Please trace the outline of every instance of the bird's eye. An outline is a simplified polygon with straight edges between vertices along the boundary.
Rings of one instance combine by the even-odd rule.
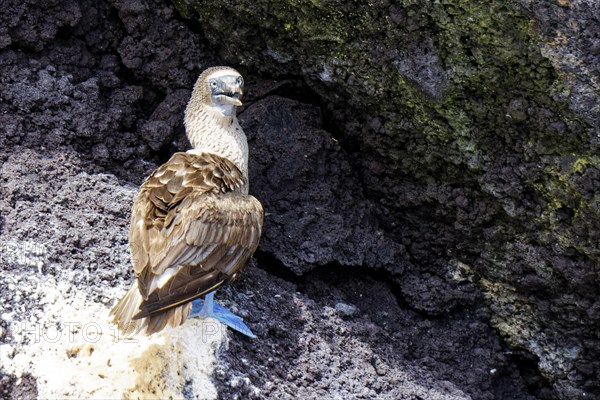
[[[243,86],[244,82],[243,78],[242,77],[238,77],[236,81],[237,85],[242,86]]]
[[[217,83],[214,81],[212,81],[211,80],[210,85],[212,88],[216,88],[217,87]]]

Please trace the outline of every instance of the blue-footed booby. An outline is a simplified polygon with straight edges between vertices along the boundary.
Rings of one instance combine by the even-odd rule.
[[[239,317],[213,302],[214,291],[220,286],[236,278],[244,269],[258,245],[263,223],[263,209],[259,201],[248,193],[248,148],[247,139],[236,117],[236,107],[241,105],[244,82],[242,76],[234,69],[227,67],[213,67],[204,71],[197,80],[185,112],[185,126],[187,135],[193,149],[175,153],[167,162],[156,169],[143,183],[133,205],[129,234],[130,252],[136,279],[131,288],[112,310],[113,321],[122,332],[151,334],[159,331],[168,325],[175,327],[183,323],[193,311],[203,317],[213,317],[248,336],[255,337]]]

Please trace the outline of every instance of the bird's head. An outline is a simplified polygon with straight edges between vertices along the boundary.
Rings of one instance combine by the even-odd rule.
[[[190,104],[196,101],[205,106],[213,107],[217,110],[224,116],[231,116],[235,114],[235,108],[242,105],[241,99],[243,92],[244,80],[240,73],[233,68],[220,66],[209,68],[204,71],[199,77],[194,87]]]

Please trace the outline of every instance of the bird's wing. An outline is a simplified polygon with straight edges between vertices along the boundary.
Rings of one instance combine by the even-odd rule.
[[[234,164],[223,158],[207,153],[197,155],[189,153],[176,153],[169,161],[157,169],[144,183],[134,205],[129,237],[131,246],[132,258],[140,292],[145,299],[136,318],[148,316],[182,304],[213,290],[225,282],[234,279],[245,266],[249,258],[257,248],[262,228],[263,216],[262,206],[254,197],[235,191],[244,184],[243,175]]]

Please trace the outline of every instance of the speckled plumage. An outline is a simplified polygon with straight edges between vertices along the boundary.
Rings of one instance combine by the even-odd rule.
[[[212,101],[209,87],[204,83],[212,74],[217,76],[225,71],[240,75],[237,71],[228,67],[213,67],[204,71],[198,79],[194,87],[194,93],[187,106],[185,116],[186,131],[192,147],[198,151],[206,150],[219,155],[235,163],[245,176],[248,177],[248,147],[246,137],[234,113],[230,118],[224,118],[215,107],[205,107]],[[247,184],[244,189],[247,194]],[[205,129],[208,125],[211,129]]]
[[[191,309],[191,301],[236,278],[244,268],[257,247],[262,229],[263,213],[261,204],[253,197],[248,195],[248,150],[246,138],[235,117],[235,106],[239,105],[243,82],[237,71],[227,67],[214,67],[203,72],[196,83],[185,114],[186,133],[195,149],[174,154],[171,159],[157,169],[143,183],[133,207],[129,236],[133,267],[137,279],[127,294],[112,310],[113,319],[121,331],[127,333],[140,332],[151,334],[160,331],[167,325],[176,326],[184,322]]]

